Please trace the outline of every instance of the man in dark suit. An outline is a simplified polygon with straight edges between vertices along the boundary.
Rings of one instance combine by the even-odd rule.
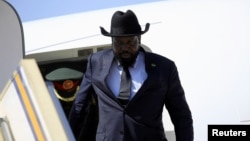
[[[153,53],[145,52],[140,45],[141,35],[148,31],[149,27],[149,23],[146,24],[144,32],[142,31],[136,16],[133,11],[129,10],[125,12],[119,11],[114,13],[111,22],[111,31],[110,33],[101,27],[101,33],[105,36],[111,37],[112,41],[112,49],[105,50],[91,55],[89,58],[86,72],[78,94],[70,112],[69,120],[72,130],[77,137],[79,134],[79,123],[86,117],[89,96],[94,93],[97,98],[99,119],[96,134],[96,141],[167,141],[164,131],[162,120],[162,115],[164,104],[167,109],[171,118],[175,131],[177,141],[193,141],[193,122],[191,112],[187,103],[179,78],[177,69],[175,63],[169,59]]]

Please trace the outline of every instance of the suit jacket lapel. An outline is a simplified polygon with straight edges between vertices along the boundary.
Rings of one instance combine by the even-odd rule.
[[[102,60],[103,58],[102,62],[103,60],[103,71],[100,73],[102,73],[101,77],[102,76],[101,80],[105,80],[103,81],[103,85],[106,92],[107,90],[107,94],[109,94],[112,98],[116,99],[115,95],[113,93],[109,87],[106,82],[106,79],[110,71],[111,66],[114,58],[114,55],[111,49],[110,51],[109,49],[108,53],[106,53],[104,54]]]
[[[104,53],[102,60],[103,58],[102,62],[103,60],[103,73],[102,71],[103,75],[102,75],[105,79],[109,73],[109,71],[111,67],[112,61],[113,63],[114,56],[113,52],[110,50],[109,49],[108,53]]]

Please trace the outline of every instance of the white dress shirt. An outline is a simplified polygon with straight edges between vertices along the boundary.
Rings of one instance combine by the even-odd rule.
[[[131,76],[132,82],[130,99],[132,99],[140,88],[146,79],[147,78],[147,74],[145,68],[145,58],[144,53],[140,52],[139,53],[133,66],[129,67],[129,71]],[[123,67],[118,63],[114,60],[112,63],[109,74],[106,81],[109,87],[115,96],[118,97],[119,93],[120,86],[121,80],[121,75]]]

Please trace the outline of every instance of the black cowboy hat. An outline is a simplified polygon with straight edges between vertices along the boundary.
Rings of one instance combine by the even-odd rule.
[[[147,32],[149,28],[150,24],[148,23],[147,23],[144,31],[141,31],[141,26],[140,26],[137,18],[133,11],[129,10],[128,9],[126,13],[125,13],[121,11],[117,11],[113,14],[111,22],[111,32],[109,33],[102,27],[100,27],[101,31],[101,33],[105,36],[134,36],[143,34]]]

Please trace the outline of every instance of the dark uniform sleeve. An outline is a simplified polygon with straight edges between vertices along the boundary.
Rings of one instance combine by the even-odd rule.
[[[174,63],[171,65],[170,72],[171,72],[169,78],[169,87],[167,95],[165,102],[166,108],[167,108],[171,119],[175,129],[176,139],[176,141],[193,141],[194,136],[193,129],[193,122],[191,112],[186,100],[183,88],[182,88],[177,69],[176,65]]]

